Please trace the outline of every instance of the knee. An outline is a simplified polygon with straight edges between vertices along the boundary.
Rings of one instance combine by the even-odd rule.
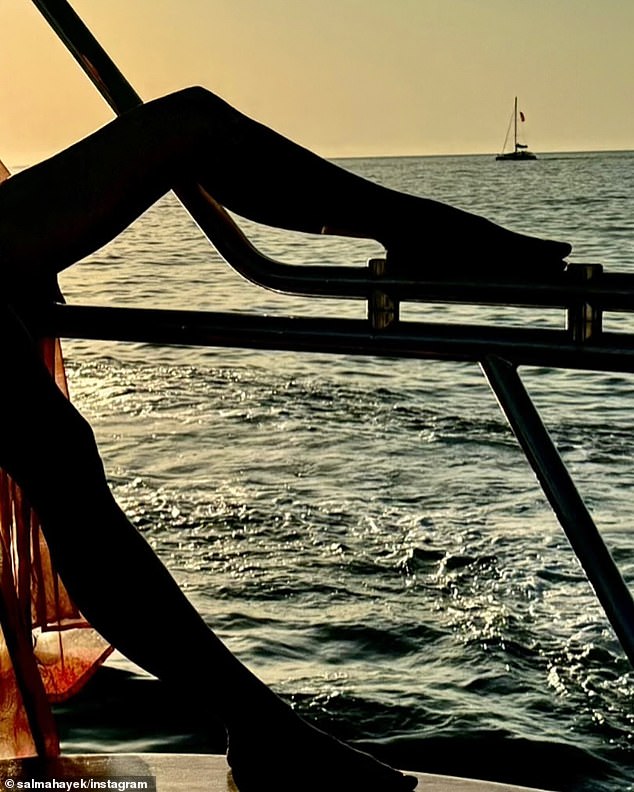
[[[220,132],[224,129],[231,130],[243,120],[243,115],[226,101],[204,87],[198,86],[192,86],[180,90],[166,97],[165,100],[171,104],[169,116],[173,119],[177,120],[180,128],[189,127],[196,129],[202,128],[207,129],[212,128]]]
[[[66,414],[65,420],[58,428],[59,442],[63,442],[68,446],[76,448],[87,457],[99,456],[94,432],[89,422],[76,410],[74,409]]]
[[[0,463],[26,490],[56,488],[65,488],[70,481],[87,481],[102,474],[101,462],[93,430],[87,421],[75,409],[64,409],[53,415],[34,416],[28,427],[18,426],[16,431],[4,431],[0,451]]]
[[[87,420],[78,411],[74,410],[68,412],[64,420],[59,423],[49,436],[49,446],[57,461],[59,478],[66,481],[71,480],[78,486],[82,485],[91,488],[95,482],[105,480],[103,466],[93,429]],[[60,453],[60,449],[64,449],[63,458]]]
[[[231,114],[237,112],[230,104],[206,88],[199,86],[191,86],[180,90],[170,95],[173,101],[177,102],[180,107],[200,114],[207,114],[211,113],[215,114],[226,113]]]
[[[176,91],[173,95],[188,103],[197,104],[207,103],[219,99],[216,95],[208,89],[199,85],[192,85]]]

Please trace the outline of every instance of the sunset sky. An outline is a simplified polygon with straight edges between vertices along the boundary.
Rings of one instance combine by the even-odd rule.
[[[74,0],[73,4],[141,95],[147,99],[190,84],[204,84],[249,114],[327,156],[400,155],[495,152],[501,148],[515,94],[526,117],[527,142],[538,152],[569,150],[634,149],[634,46],[634,3],[627,0],[233,0]],[[0,0],[0,158],[10,165],[30,163],[65,146],[108,120],[112,115],[28,0]]]

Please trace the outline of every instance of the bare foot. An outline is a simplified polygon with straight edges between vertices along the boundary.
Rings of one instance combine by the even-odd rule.
[[[447,274],[467,275],[472,278],[500,275],[510,278],[528,275],[542,277],[562,272],[566,265],[565,258],[570,254],[572,247],[567,243],[549,240],[513,232],[485,219],[451,207],[437,204],[429,213],[422,226],[408,230],[405,238],[401,237],[384,243],[388,251],[388,259],[396,271],[411,277],[443,277]]]
[[[262,729],[251,726],[230,730],[227,758],[235,784],[240,792],[263,792],[270,789],[279,792],[408,792],[416,787],[417,779],[400,772],[314,728],[291,713],[281,728],[279,723],[265,724]]]

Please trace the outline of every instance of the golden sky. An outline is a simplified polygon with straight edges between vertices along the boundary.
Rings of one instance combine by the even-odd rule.
[[[634,149],[633,50],[634,2],[626,0],[72,0],[75,7],[141,95],[147,99],[190,84],[203,84],[246,112],[326,156],[388,155],[496,152],[501,148],[515,94],[527,118],[527,140],[535,151],[610,149]],[[28,0],[0,0],[0,157],[9,165],[27,164],[65,146],[107,121],[112,115]]]

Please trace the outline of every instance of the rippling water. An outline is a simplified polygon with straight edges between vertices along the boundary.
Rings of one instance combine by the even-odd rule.
[[[394,762],[417,769],[494,778],[575,791],[634,789],[634,676],[480,373],[472,365],[236,350],[176,348],[74,341],[65,343],[73,398],[94,425],[114,492],[136,525],[143,531],[204,615],[233,650],[300,711],[343,737],[362,740]],[[575,261],[599,262],[614,270],[634,271],[634,154],[548,155],[531,164],[496,163],[489,157],[417,158],[349,160],[342,165],[396,188],[458,204],[520,230],[572,241]],[[69,302],[305,314],[363,316],[362,304],[290,298],[258,290],[230,272],[173,199],[168,197],[112,244],[62,277]],[[633,428],[634,384],[630,376],[535,369],[522,373],[630,586],[634,585]],[[164,724],[148,716],[140,731],[126,732],[125,719],[138,716],[129,700],[118,725],[95,718],[87,725],[78,715],[102,694],[94,686],[63,715],[67,744],[72,748],[178,749],[195,745],[201,729],[181,713]],[[248,226],[257,245],[276,258],[297,263],[361,262],[380,250],[371,242],[307,237]],[[432,306],[423,311],[437,319],[560,325],[563,317],[489,308]],[[139,708],[151,708],[143,682],[120,681],[120,690],[134,689]]]

